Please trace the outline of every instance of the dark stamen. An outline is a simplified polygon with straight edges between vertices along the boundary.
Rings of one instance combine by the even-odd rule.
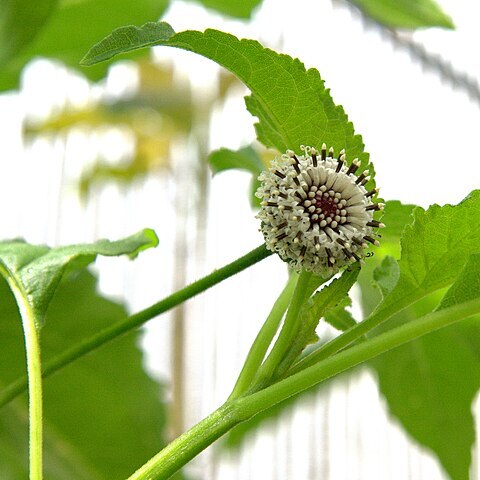
[[[324,143],[322,146],[321,155],[322,162],[323,161],[327,160],[326,159],[326,147]]]
[[[273,173],[282,179],[286,178],[285,177],[285,175],[277,170],[273,170],[275,171]]]
[[[360,176],[357,179],[355,183],[357,184],[361,184],[359,183],[365,178],[367,174],[364,172],[362,172]]]
[[[366,225],[369,226],[371,226],[375,228],[379,228],[381,224],[381,223],[375,220],[373,220],[369,222],[368,221]]]
[[[283,233],[281,234],[276,237],[275,237],[278,241],[283,239],[288,236],[287,235],[286,233],[285,233]]]
[[[335,171],[336,173],[340,172],[341,169],[343,165],[345,158],[343,154],[338,161],[338,163]]]
[[[378,241],[369,236],[364,236],[363,239],[368,242],[374,245],[375,245],[379,242]]]
[[[376,204],[374,204],[367,206],[365,209],[366,211],[371,210],[377,211],[381,210],[381,209],[380,205]]]
[[[360,186],[364,186],[370,179],[371,178],[367,177],[360,183]]]
[[[355,173],[359,167],[359,163],[358,162],[354,160],[355,161],[351,164],[346,173],[347,175]]]
[[[361,261],[361,258],[354,252],[350,252],[353,257],[354,257],[356,261]]]
[[[370,197],[376,194],[377,192],[378,194],[378,190],[379,189],[375,188],[366,193],[365,197]]]
[[[317,157],[315,153],[312,153],[312,162],[314,167],[317,167]]]

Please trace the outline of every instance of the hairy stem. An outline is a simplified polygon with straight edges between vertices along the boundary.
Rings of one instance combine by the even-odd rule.
[[[46,362],[42,370],[42,374],[44,378],[49,376],[72,362],[112,340],[136,328],[151,319],[165,312],[230,277],[268,257],[272,253],[262,245],[229,264],[217,270],[199,280],[176,292],[155,304],[141,311],[106,328]],[[28,382],[27,377],[21,377],[6,387],[0,394],[0,407],[6,404],[27,389]]]
[[[29,414],[29,480],[41,480],[43,476],[43,430],[42,381],[41,358],[40,348],[39,331],[34,313],[27,301],[25,293],[17,286],[15,282],[8,279],[8,282],[14,294],[21,316],[25,340],[28,382]]]
[[[285,287],[274,304],[271,311],[253,343],[243,367],[231,395],[230,394],[229,400],[236,398],[247,390],[250,386],[252,381],[265,357],[267,351],[277,331],[284,314],[289,304],[299,276],[294,272],[292,272]]]

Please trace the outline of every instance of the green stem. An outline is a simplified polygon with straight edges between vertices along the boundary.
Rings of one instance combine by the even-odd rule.
[[[276,383],[262,390],[237,400],[238,411],[242,418],[248,418],[262,411],[327,379],[390,350],[436,330],[450,325],[463,319],[480,313],[480,298],[434,312],[365,341],[341,352]]]
[[[14,294],[21,316],[25,339],[28,381],[29,407],[29,480],[41,480],[43,477],[43,429],[42,420],[43,416],[42,409],[42,380],[41,359],[39,335],[39,330],[37,329],[35,315],[27,301],[25,294],[12,279],[8,279],[9,284]]]
[[[204,449],[236,425],[288,398],[297,394],[339,373],[429,333],[469,317],[480,313],[480,298],[431,313],[343,351],[321,362],[264,389],[237,399],[233,402],[228,402],[174,441],[131,476],[128,480],[166,480]]]
[[[235,403],[226,403],[196,425],[175,440],[151,459],[133,474],[128,480],[165,480],[169,478],[193,458],[228,431],[240,422],[236,414]]]
[[[322,346],[308,355],[304,357],[290,368],[285,376],[289,376],[305,369],[333,355],[353,343],[378,326],[396,313],[406,307],[402,303],[401,307],[392,305],[387,308],[383,308],[375,312],[369,317]]]
[[[250,386],[254,377],[255,376],[278,329],[280,323],[290,302],[295,287],[299,276],[294,272],[292,272],[285,287],[274,304],[271,311],[259,332],[249,352],[246,360],[233,390],[228,400],[236,398],[246,391]]]
[[[268,385],[274,375],[276,369],[284,357],[290,346],[298,329],[298,317],[302,306],[306,298],[310,294],[308,286],[313,273],[303,270],[301,272],[290,303],[282,329],[269,355],[259,370],[253,382],[255,391],[261,389]]]
[[[146,322],[204,291],[226,279],[255,264],[272,254],[262,245],[229,264],[217,270],[149,307],[100,331],[45,363],[42,373],[44,379],[70,363],[114,339],[136,328]],[[0,394],[0,407],[4,405],[26,390],[28,383],[27,377],[21,377],[6,387]]]

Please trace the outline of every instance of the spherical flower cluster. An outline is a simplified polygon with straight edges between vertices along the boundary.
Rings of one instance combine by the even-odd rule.
[[[374,203],[372,199],[378,193],[378,189],[366,190],[365,185],[370,179],[367,171],[357,174],[360,164],[357,158],[348,166],[343,149],[336,159],[332,147],[327,153],[325,143],[320,152],[310,146],[302,146],[303,155],[297,155],[290,150],[273,161],[269,170],[263,172],[258,179],[262,182],[256,194],[262,201],[262,208],[257,216],[261,221],[261,230],[265,238],[267,248],[276,252],[297,271],[303,269],[325,276],[331,275],[343,267],[357,261],[363,261],[368,243],[379,246],[375,229],[385,226],[373,218],[373,212],[383,209],[384,205],[380,203]]]

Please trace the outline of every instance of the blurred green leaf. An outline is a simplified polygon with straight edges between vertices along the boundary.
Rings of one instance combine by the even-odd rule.
[[[168,5],[168,0],[75,0],[77,1],[60,2],[59,6],[51,14],[30,45],[23,49],[21,53],[6,64],[0,64],[0,90],[12,89],[17,87],[21,70],[30,59],[37,57],[45,57],[62,61],[68,66],[77,68],[80,60],[87,49],[95,42],[116,28],[126,24],[141,24],[148,21],[156,20],[161,16]],[[83,71],[91,80],[98,80],[105,75],[108,66],[100,65],[95,68]],[[36,8],[29,1],[32,11]]]
[[[8,280],[19,286],[23,294],[34,312],[36,320],[43,323],[46,312],[60,279],[67,268],[81,268],[94,261],[97,255],[116,256],[127,254],[131,257],[135,257],[141,251],[157,245],[159,240],[153,230],[146,229],[138,233],[118,241],[100,240],[92,244],[74,245],[53,248],[28,244],[19,239],[0,242],[0,273]]]
[[[162,387],[148,377],[144,372],[142,355],[138,348],[140,334],[136,332],[125,336],[80,359],[44,382],[45,466],[45,480],[124,480],[164,445],[165,410]],[[128,314],[122,305],[106,299],[96,293],[96,279],[91,273],[81,270],[69,274],[60,282],[47,313],[47,321],[42,331],[42,357],[47,360],[124,317]],[[27,479],[28,453],[28,407],[25,395],[0,409],[0,479],[5,480]],[[21,323],[14,300],[4,280],[0,278],[0,387],[9,383],[25,373],[25,356]]]
[[[374,281],[373,273],[386,256],[391,256],[397,260],[400,256],[400,237],[405,227],[413,221],[411,214],[416,205],[405,205],[398,201],[387,201],[382,219],[386,227],[381,230],[380,246],[374,249],[374,255],[366,260],[365,264],[362,268],[358,280],[361,290],[361,299],[362,309],[365,317],[370,314],[380,301],[382,297]]]
[[[250,202],[252,207],[256,208],[260,206],[260,200],[254,195],[260,184],[258,177],[266,167],[260,156],[254,148],[250,146],[245,146],[236,151],[231,150],[226,148],[222,148],[213,152],[209,155],[208,160],[214,174],[231,169],[238,169],[250,172],[252,176],[250,191]]]
[[[262,0],[189,0],[199,3],[208,8],[229,16],[243,19],[247,19],[251,18],[252,12],[258,5],[262,3]]]
[[[196,31],[187,31],[173,35],[167,40],[161,37],[154,44],[176,47],[191,51],[210,59],[234,73],[251,91],[252,95],[246,99],[247,109],[261,121],[256,125],[257,137],[266,147],[273,147],[282,152],[289,148],[298,152],[301,144],[306,144],[320,148],[323,142],[334,147],[337,152],[345,147],[348,157],[352,160],[356,157],[361,158],[364,167],[368,165],[368,155],[365,151],[361,137],[355,134],[353,127],[341,106],[335,105],[317,70],[311,69],[307,71],[301,62],[286,55],[279,54],[252,40],[240,40],[233,36],[216,30],[207,30],[203,33]],[[115,42],[112,48],[112,38],[116,36],[114,32],[91,48],[82,61],[85,64],[91,65],[118,53]],[[366,188],[375,186],[372,179]]]
[[[397,28],[415,29],[422,27],[441,27],[453,29],[454,25],[450,17],[443,12],[438,3],[432,0],[350,0],[368,15],[380,23],[390,27]]]
[[[472,403],[480,386],[480,318],[476,317],[438,331],[385,354],[371,362],[378,374],[380,388],[388,403],[389,410],[399,420],[412,437],[435,452],[445,469],[453,480],[468,480],[471,460],[471,450],[475,441],[474,420],[472,414]],[[449,307],[476,298],[480,295],[480,254],[470,256],[465,266],[442,300],[438,309]],[[433,309],[438,302],[438,295],[425,298],[393,319],[395,326],[410,321]],[[388,277],[384,276],[381,282]]]
[[[39,31],[48,20],[50,16],[57,6],[57,0],[37,0],[33,6],[31,0],[0,0],[0,66],[3,65],[22,50],[33,41]]]
[[[214,174],[231,169],[239,169],[248,171],[257,177],[264,170],[265,166],[261,158],[253,147],[249,146],[245,146],[236,151],[231,150],[226,148],[222,148],[211,153],[208,158],[211,167]]]

